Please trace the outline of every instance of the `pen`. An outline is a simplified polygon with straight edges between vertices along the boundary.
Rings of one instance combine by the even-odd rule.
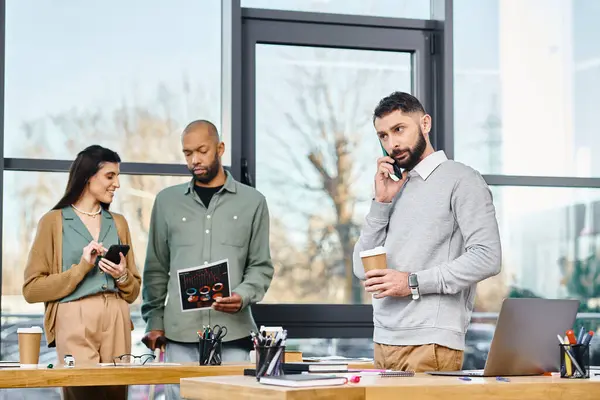
[[[269,362],[269,365],[267,369],[267,375],[270,375],[272,372],[279,359],[280,356],[283,349],[283,347],[279,347],[279,348],[275,354],[271,359]]]
[[[577,337],[577,343],[579,344],[583,343],[584,335],[585,335],[585,331],[584,326],[581,326],[579,333]]]
[[[588,346],[594,334],[594,332],[592,331],[590,331],[586,333],[582,341],[582,343],[584,346]]]

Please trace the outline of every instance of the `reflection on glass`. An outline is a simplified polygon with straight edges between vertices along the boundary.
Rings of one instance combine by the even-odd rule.
[[[168,1],[150,0],[86,2],[67,0],[56,3],[32,0],[6,1],[5,126],[5,157],[60,159],[74,159],[78,151],[90,143],[96,143],[114,149],[127,161],[171,163],[180,163],[182,159],[177,136],[192,119],[205,118],[220,126],[220,0],[191,1],[181,0]]]
[[[242,7],[246,7],[283,10],[296,11],[332,13],[371,16],[418,19],[431,19],[431,0],[324,0],[241,0]]]
[[[372,195],[373,177],[376,170],[376,160],[382,154],[372,123],[372,113],[379,100],[395,90],[411,91],[411,54],[403,53],[265,45],[257,45],[256,50],[256,186],[267,198],[271,215],[271,249],[276,269],[275,278],[265,300],[269,302],[357,303],[370,300],[352,274],[352,251]]]
[[[544,2],[533,0],[508,1],[502,0],[454,0],[454,105],[455,159],[469,164],[484,174],[567,176],[591,177],[600,175],[600,159],[591,156],[600,152],[600,142],[597,138],[597,94],[600,90],[600,46],[595,45],[600,37],[600,27],[594,20],[600,13],[600,2],[571,0]]]

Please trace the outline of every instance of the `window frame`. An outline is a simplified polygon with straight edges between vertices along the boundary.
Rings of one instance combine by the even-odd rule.
[[[241,137],[241,163],[248,163],[247,172],[252,182],[256,182],[255,167],[256,156],[255,147],[255,78],[254,53],[256,44],[296,45],[389,51],[416,50],[422,53],[421,62],[425,61],[424,76],[420,76],[418,65],[412,67],[418,72],[413,84],[419,96],[425,97],[425,105],[430,111],[434,120],[452,121],[452,103],[444,100],[452,99],[452,69],[452,62],[447,60],[451,53],[451,42],[447,33],[448,21],[436,20],[422,20],[307,12],[242,8],[240,22],[243,39],[240,47],[241,59],[248,68],[240,68],[243,79],[238,82],[237,90],[242,103],[233,115],[242,116],[244,134],[233,132],[232,137]],[[252,311],[258,325],[287,327],[290,338],[372,338],[373,332],[372,306],[364,304],[260,304],[252,305]],[[331,26],[338,27],[348,35],[356,35],[363,32],[384,36],[376,28],[395,31],[412,36],[400,43],[379,43],[373,37],[360,40],[360,44],[349,45],[345,37],[336,37],[323,40],[323,32],[329,32]],[[452,143],[451,131],[438,129],[434,123],[432,141],[436,148],[444,149],[447,143]],[[440,3],[442,8],[451,6],[451,1],[432,1],[439,6],[431,9],[439,17]],[[427,35],[429,46],[417,45],[419,35]],[[304,30],[311,31],[309,35],[301,34]],[[264,33],[272,32],[271,39]],[[404,44],[411,46],[403,49]]]

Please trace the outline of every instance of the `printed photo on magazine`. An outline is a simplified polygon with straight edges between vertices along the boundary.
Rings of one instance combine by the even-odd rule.
[[[229,297],[231,293],[229,278],[229,267],[227,259],[208,264],[177,271],[178,277],[181,306],[182,312],[202,310],[210,308],[217,298],[222,297]]]

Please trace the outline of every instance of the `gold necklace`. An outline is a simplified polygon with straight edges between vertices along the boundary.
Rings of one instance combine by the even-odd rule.
[[[79,209],[74,205],[71,205],[71,207],[80,213],[87,215],[91,217],[95,217],[101,213],[102,209],[101,205],[98,210],[98,211],[93,212],[89,212],[83,211]]]

